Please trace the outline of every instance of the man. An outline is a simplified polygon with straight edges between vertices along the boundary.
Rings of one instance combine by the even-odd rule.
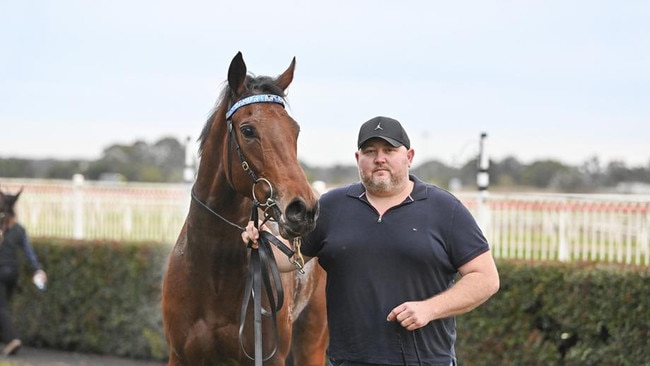
[[[319,198],[321,210],[315,230],[302,238],[302,251],[307,260],[317,255],[320,264],[327,272],[327,303],[330,338],[328,354],[331,365],[359,366],[378,365],[454,365],[456,361],[454,346],[456,336],[455,316],[472,310],[499,290],[499,276],[486,239],[471,214],[459,200],[447,191],[423,182],[409,172],[414,156],[407,133],[397,120],[386,117],[376,117],[361,125],[358,137],[358,150],[355,154],[361,182],[329,191]],[[259,234],[250,222],[241,239],[255,243]],[[282,270],[290,270],[295,267],[279,252],[275,255]]]

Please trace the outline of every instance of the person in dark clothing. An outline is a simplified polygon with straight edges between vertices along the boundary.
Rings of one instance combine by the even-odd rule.
[[[315,256],[327,273],[326,297],[330,335],[328,351],[329,366],[374,366],[396,365],[451,366],[457,363],[454,346],[456,338],[455,316],[465,313],[477,307],[499,290],[499,277],[487,240],[467,208],[451,193],[421,180],[409,173],[414,154],[407,133],[396,119],[380,116],[367,121],[360,128],[355,156],[361,182],[331,190],[320,197],[320,213],[314,230],[302,237],[302,251],[306,261]],[[243,242],[256,246],[259,233],[251,221],[242,235]],[[273,253],[282,271],[292,270],[293,264],[280,253]]]
[[[25,257],[34,273],[33,281],[42,290],[47,282],[47,276],[40,263],[31,245],[25,228],[16,221],[14,206],[22,190],[16,194],[12,195],[0,192],[4,202],[2,209],[3,223],[2,241],[0,245],[0,339],[5,345],[2,351],[3,355],[7,356],[16,354],[22,345],[21,341],[18,337],[13,322],[11,311],[10,301],[17,285],[20,271],[19,251],[23,251]]]

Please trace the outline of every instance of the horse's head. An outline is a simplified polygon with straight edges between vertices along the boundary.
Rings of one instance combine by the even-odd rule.
[[[295,57],[287,70],[275,78],[263,76],[256,77],[250,76],[240,52],[232,60],[228,73],[228,85],[225,89],[219,106],[211,118],[212,122],[206,125],[201,137],[202,164],[211,158],[205,156],[209,149],[220,151],[221,160],[215,163],[221,166],[231,188],[238,193],[257,202],[278,222],[281,235],[287,239],[303,235],[313,229],[318,212],[318,201],[297,159],[297,140],[299,132],[299,125],[287,112],[284,107],[286,90],[292,81],[295,65]]]
[[[21,193],[22,189],[16,194],[14,195],[7,194],[1,191],[0,192],[0,241],[1,243],[4,233],[8,226],[10,217],[15,215],[13,207]]]

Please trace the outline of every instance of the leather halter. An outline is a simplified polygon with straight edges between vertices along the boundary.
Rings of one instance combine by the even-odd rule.
[[[272,244],[279,248],[288,258],[292,258],[296,253],[273,235],[268,232],[259,230],[258,248],[253,248],[249,242],[250,256],[249,269],[246,281],[244,295],[240,312],[239,337],[240,348],[245,356],[254,361],[256,366],[260,366],[274,355],[277,350],[278,339],[277,320],[277,313],[283,305],[284,295],[279,271],[270,245]],[[284,99],[278,95],[268,94],[258,94],[241,99],[232,106],[226,114],[228,141],[228,182],[234,190],[234,183],[232,179],[232,155],[233,145],[241,163],[241,167],[249,176],[253,184],[252,189],[253,204],[251,211],[251,219],[257,229],[259,224],[258,209],[263,208],[265,218],[263,223],[269,220],[271,216],[267,214],[267,210],[272,209],[279,213],[277,206],[273,198],[273,187],[269,179],[257,177],[245,158],[233,127],[232,117],[239,108],[253,103],[275,103],[284,106]],[[251,295],[253,299],[254,312],[255,345],[254,356],[250,355],[246,350],[243,343],[243,333]],[[270,354],[264,357],[262,347],[262,316],[271,316],[273,321],[274,341],[274,346]],[[209,212],[223,221],[244,232],[245,228],[227,219],[212,209],[198,198],[192,189],[191,198]],[[255,186],[261,183],[268,184],[271,193],[264,203],[259,202],[255,194]],[[261,304],[262,296],[262,280],[269,303],[269,310],[263,309]],[[302,263],[294,260],[296,266],[302,273]]]
[[[232,181],[232,144],[234,140],[235,147],[243,169],[250,177],[254,184],[258,183],[258,179],[254,172],[251,169],[243,154],[235,132],[233,128],[232,116],[238,109],[247,105],[258,103],[276,103],[285,106],[283,98],[277,95],[269,94],[257,94],[241,99],[232,106],[226,114],[228,137],[228,177],[231,185],[234,190],[234,185]]]

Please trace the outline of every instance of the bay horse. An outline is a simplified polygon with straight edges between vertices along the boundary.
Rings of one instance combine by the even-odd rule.
[[[227,83],[222,90],[216,107],[202,130],[199,148],[201,160],[193,187],[190,208],[176,243],[169,256],[163,282],[162,305],[164,328],[169,350],[169,366],[230,365],[264,365],[284,366],[286,361],[297,366],[324,365],[328,337],[324,293],[325,273],[315,260],[307,262],[303,274],[296,272],[280,274],[282,292],[274,298],[254,289],[252,298],[263,298],[263,307],[267,312],[283,294],[284,304],[272,317],[258,320],[248,302],[247,274],[251,266],[253,249],[248,249],[241,239],[244,226],[263,209],[262,216],[273,221],[281,237],[292,240],[314,229],[318,211],[318,200],[297,159],[297,139],[300,127],[284,108],[286,90],[294,78],[295,57],[285,72],[275,77],[249,75],[240,51],[232,60],[228,70]],[[264,281],[265,291],[278,286]],[[262,361],[258,358],[257,347],[261,348]],[[261,345],[256,341],[261,331]]]

